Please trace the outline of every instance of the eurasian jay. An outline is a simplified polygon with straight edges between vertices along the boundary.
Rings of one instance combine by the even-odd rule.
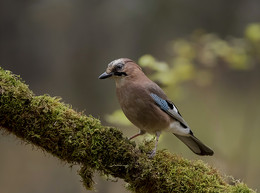
[[[145,133],[156,134],[156,138],[155,147],[149,157],[153,157],[156,153],[159,137],[162,131],[167,131],[172,133],[192,150],[195,154],[202,155],[213,155],[214,153],[210,148],[205,145],[198,139],[194,135],[190,128],[181,115],[177,108],[167,97],[163,90],[155,83],[148,78],[143,72],[140,66],[130,59],[126,58],[120,58],[109,63],[105,72],[99,76],[99,79],[105,79],[111,77],[115,80],[116,86],[116,93],[121,107],[125,115],[134,125],[140,129],[139,133],[129,138],[132,139]]]

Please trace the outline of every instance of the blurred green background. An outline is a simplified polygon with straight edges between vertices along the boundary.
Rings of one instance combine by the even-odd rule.
[[[37,95],[48,93],[52,96],[60,96],[75,109],[100,118],[103,124],[117,126],[129,137],[138,130],[117,117],[121,116],[115,94],[114,81],[102,81],[97,78],[105,69],[108,63],[116,58],[127,57],[140,63],[148,76],[162,86],[167,94],[175,103],[197,137],[215,150],[214,157],[199,157],[195,155],[172,135],[165,134],[160,138],[159,149],[167,149],[172,152],[180,154],[189,159],[202,159],[226,174],[242,180],[254,189],[260,189],[260,154],[258,148],[260,144],[259,138],[260,112],[260,23],[260,1],[255,0],[209,1],[175,0],[157,1],[153,0],[137,1],[128,1],[38,0],[34,1],[2,0],[0,4],[0,66],[20,75]],[[14,137],[1,133],[0,138],[0,193],[43,193],[47,192],[78,193],[87,192],[82,186],[75,167],[70,168],[64,163],[30,145],[26,145]],[[95,178],[97,192],[108,193],[126,192],[123,181],[111,182],[117,179],[105,179],[97,174]],[[146,135],[135,140],[137,143],[152,136]]]

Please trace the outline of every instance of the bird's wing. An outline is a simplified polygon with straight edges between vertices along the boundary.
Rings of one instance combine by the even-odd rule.
[[[176,120],[180,122],[180,123],[184,128],[188,128],[189,127],[188,125],[182,117],[177,108],[172,102],[167,100],[163,99],[156,94],[155,93],[151,93],[150,95],[156,104],[157,105],[161,108],[160,109],[167,113],[169,115]]]

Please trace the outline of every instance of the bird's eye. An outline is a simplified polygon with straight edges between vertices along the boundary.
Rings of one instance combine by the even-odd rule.
[[[116,68],[117,71],[122,70],[123,66],[124,65],[120,63],[120,64],[117,65]]]

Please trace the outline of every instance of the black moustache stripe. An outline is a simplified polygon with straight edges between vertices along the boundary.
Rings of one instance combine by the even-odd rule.
[[[114,72],[114,75],[118,76],[122,76],[122,75],[126,76],[128,75],[124,72]]]

